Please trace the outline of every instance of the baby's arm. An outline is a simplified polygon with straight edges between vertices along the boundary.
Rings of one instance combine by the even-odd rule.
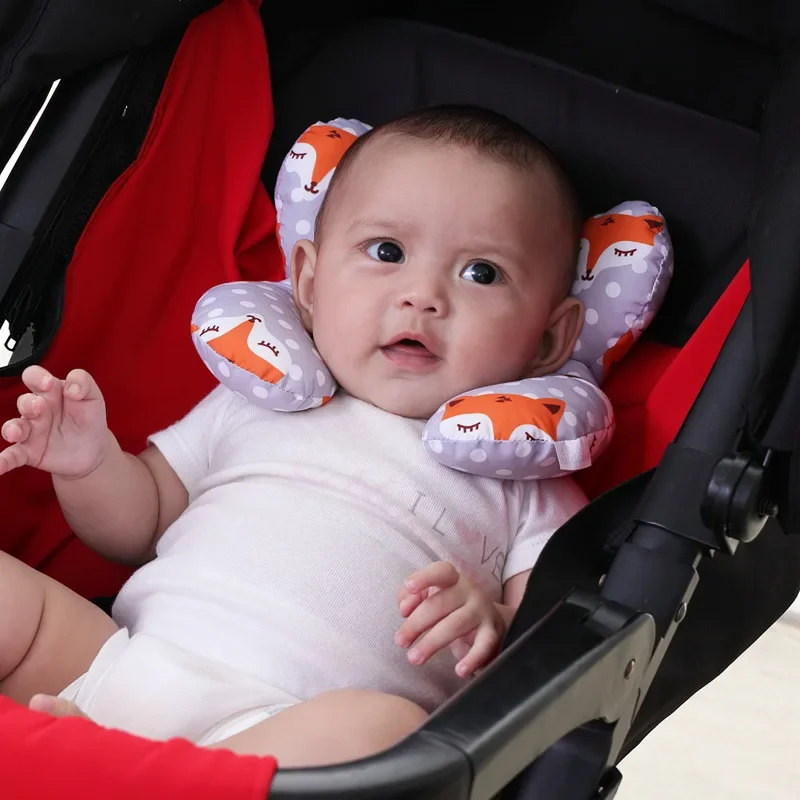
[[[53,475],[53,482],[64,515],[76,535],[92,549],[112,560],[134,565],[141,564],[153,558],[155,545],[159,537],[188,506],[188,495],[182,483],[157,448],[150,446],[137,457],[123,451],[110,432],[108,452],[100,465],[88,475],[77,479]]]
[[[564,477],[555,479],[531,482],[523,487],[524,495],[519,526],[509,550],[504,569],[503,600],[497,607],[509,627],[523,599],[533,567],[551,536],[568,520],[586,505],[587,500],[583,493],[571,478]]]
[[[107,426],[103,397],[91,376],[81,370],[72,371],[64,381],[55,378],[39,366],[26,369],[21,378],[31,393],[22,395],[17,403],[21,417],[5,422],[1,436],[12,445],[0,454],[0,474],[27,464],[51,473],[57,495],[67,520],[78,537],[93,549],[112,560],[135,564],[150,559],[157,537],[187,508],[188,496],[176,474],[155,448],[149,448],[138,458],[124,452]]]

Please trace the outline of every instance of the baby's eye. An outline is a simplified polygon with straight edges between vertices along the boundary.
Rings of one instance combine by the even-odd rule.
[[[502,282],[502,278],[497,268],[486,262],[478,261],[467,265],[461,272],[461,277],[479,284],[486,285]]]
[[[372,244],[366,249],[366,253],[373,259],[389,263],[403,263],[404,259],[404,253],[399,245],[391,241],[380,241]]]

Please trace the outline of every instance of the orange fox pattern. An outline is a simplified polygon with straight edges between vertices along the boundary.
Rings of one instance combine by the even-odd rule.
[[[318,187],[329,173],[335,168],[346,151],[358,137],[354,134],[340,128],[326,125],[313,125],[306,130],[298,140],[296,144],[305,144],[312,148],[315,155],[314,166],[309,182],[303,186],[305,191],[315,195],[319,193]],[[290,159],[302,160],[307,157],[307,153],[292,149],[289,155]]]
[[[655,241],[655,236],[664,229],[664,218],[654,215],[609,214],[590,219],[584,224],[582,236],[589,244],[589,249],[585,271],[581,276],[581,280],[593,280],[592,272],[600,257],[609,247],[618,242],[638,242],[653,248]],[[634,255],[635,250],[616,249],[615,253],[621,257],[629,257]]]
[[[253,352],[248,342],[248,338],[256,322],[256,317],[251,317],[216,338],[207,340],[206,344],[222,358],[271,384],[276,384],[284,377],[284,373],[264,358]],[[197,333],[199,329],[194,323],[191,327],[192,333]]]
[[[466,415],[484,415],[490,419],[492,427],[491,436],[494,440],[511,440],[515,431],[522,426],[532,426],[540,430],[552,440],[556,440],[557,428],[566,407],[565,401],[555,398],[546,398],[534,399],[522,395],[493,393],[482,395],[467,395],[447,402],[442,421]],[[467,428],[461,432],[467,433],[477,430],[481,422],[458,427]],[[537,438],[526,433],[527,440]]]
[[[636,341],[632,330],[628,330],[624,335],[620,337],[616,343],[603,354],[603,368],[606,375],[611,368],[625,356]]]

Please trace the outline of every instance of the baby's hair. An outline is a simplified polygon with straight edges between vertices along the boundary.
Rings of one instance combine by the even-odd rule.
[[[315,236],[317,243],[321,241],[326,211],[338,185],[342,184],[350,168],[362,150],[377,136],[393,134],[427,141],[473,149],[478,153],[532,174],[538,179],[548,181],[553,185],[555,202],[559,204],[567,239],[570,244],[564,267],[565,279],[565,294],[569,293],[574,278],[580,234],[583,219],[577,194],[572,184],[552,152],[537,138],[521,125],[499,113],[475,105],[438,105],[416,110],[376,127],[359,137],[344,154],[335,171],[317,216]]]

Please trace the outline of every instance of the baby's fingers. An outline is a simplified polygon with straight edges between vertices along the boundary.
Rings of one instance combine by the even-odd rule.
[[[21,415],[32,418],[23,408],[19,402],[26,404],[28,409],[32,411],[34,416],[41,416],[48,408],[53,415],[60,414],[62,406],[62,382],[40,366],[33,366],[26,369],[22,375],[23,383],[31,390],[32,394],[23,396],[18,403]],[[39,400],[23,400],[23,398],[33,398],[34,396]]]
[[[460,638],[467,635],[476,628],[476,621],[473,613],[468,607],[462,606],[436,624],[418,641],[414,645],[408,653],[409,662],[416,665],[421,665],[438,652]]]
[[[430,594],[432,590],[424,590],[421,592],[409,592],[403,583],[397,593],[397,602],[399,611],[402,617],[408,617]]]
[[[53,375],[41,366],[35,365],[25,369],[22,373],[21,378],[25,386],[32,392],[37,394],[41,394],[50,390],[56,385],[57,381]]]
[[[408,617],[423,601],[425,593],[412,593],[402,592],[398,599],[398,607],[401,617]]]
[[[429,596],[414,609],[407,617],[398,630],[395,639],[396,643],[402,647],[408,647],[425,632],[462,606],[464,600],[452,589],[448,589]]]
[[[52,715],[59,718],[66,717],[80,717],[88,720],[90,718],[74,703],[62,698],[40,694],[32,696],[28,706],[31,710]]]
[[[2,427],[0,433],[4,440],[12,444],[17,443],[21,443],[26,441],[31,431],[31,426],[29,421],[24,418],[18,418],[7,421]]]
[[[47,402],[44,398],[36,394],[28,393],[20,396],[17,400],[17,408],[21,416],[29,421],[35,420],[48,413],[49,409]]]
[[[454,586],[458,581],[460,576],[456,568],[450,562],[439,561],[430,564],[407,578],[403,586],[410,592],[416,592],[435,587],[442,589]]]
[[[64,384],[64,394],[66,399],[73,400],[86,400],[101,399],[102,395],[96,383],[89,373],[81,369],[76,369],[67,374]]]
[[[485,623],[478,628],[473,644],[466,656],[456,665],[456,671],[459,676],[464,677],[470,676],[488,664],[496,655],[501,643],[500,635],[496,628],[490,624]]]
[[[23,466],[30,464],[35,466],[41,456],[35,453],[40,449],[36,441],[36,434],[40,429],[44,430],[50,425],[51,415],[44,399],[35,395],[24,395],[18,399],[18,406],[23,417],[10,420],[5,423],[0,430],[3,439],[12,445],[0,453],[0,475]]]
[[[28,464],[28,451],[23,444],[15,444],[0,452],[0,475],[1,475]]]

